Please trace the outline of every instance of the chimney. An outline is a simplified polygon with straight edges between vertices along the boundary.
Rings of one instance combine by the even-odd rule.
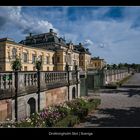
[[[29,33],[30,38],[32,35],[32,33]]]

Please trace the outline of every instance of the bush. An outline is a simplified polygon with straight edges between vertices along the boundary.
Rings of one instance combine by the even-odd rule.
[[[16,127],[45,127],[46,126],[45,121],[41,118],[40,114],[36,113],[34,114],[33,114],[29,117],[31,118],[27,118],[22,120],[18,123],[17,122]]]
[[[74,125],[79,123],[80,121],[78,117],[73,115],[69,115],[63,119],[57,123],[56,123],[55,127],[73,127]]]
[[[90,100],[89,98],[89,102],[88,106],[89,112],[90,112],[95,109],[97,108],[97,106],[101,104],[101,99],[95,99],[91,98]]]
[[[111,83],[107,85],[106,84],[105,88],[114,89],[115,89],[119,86],[115,83]]]
[[[69,112],[73,115],[77,116],[79,119],[79,120],[83,120],[85,117],[86,116],[87,116],[90,111],[94,110],[97,106],[98,105],[100,104],[100,99],[88,99],[90,100],[84,99],[77,99],[71,102],[68,102],[68,106],[71,107],[71,112]]]
[[[100,104],[101,100],[100,99],[96,99],[88,98],[90,99],[83,98],[79,98],[81,99],[77,99],[67,102],[66,102],[62,104],[48,107],[45,109],[44,109],[39,113],[32,114],[30,118],[27,118],[23,120],[18,123],[13,124],[7,123],[6,127],[72,127],[76,124],[78,123],[85,118],[88,114],[90,112],[95,109]],[[5,126],[4,124],[3,126]]]

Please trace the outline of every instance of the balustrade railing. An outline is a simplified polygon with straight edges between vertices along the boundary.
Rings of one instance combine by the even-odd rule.
[[[37,77],[37,72],[25,72],[24,75],[24,86],[37,86],[37,81],[38,75]]]
[[[68,73],[66,72],[45,72],[45,82],[47,85],[59,83],[67,83],[68,81]]]
[[[68,71],[70,72],[64,71],[58,72],[48,71],[50,72],[42,71],[39,72],[35,71],[20,71],[18,72],[0,72],[0,99],[5,97],[7,98],[14,97],[15,95],[19,96],[22,95],[36,92],[58,87],[65,86],[69,84],[76,84],[77,82],[77,76],[78,78],[76,71]]]
[[[10,72],[3,72],[1,73],[0,74],[0,89],[4,90],[5,89],[9,89],[13,88],[15,83],[13,82],[15,82],[14,79],[14,73]]]

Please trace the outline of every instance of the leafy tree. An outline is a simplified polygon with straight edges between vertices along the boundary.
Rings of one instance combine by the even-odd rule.
[[[125,62],[124,67],[128,68],[129,66],[130,65],[126,63]]]
[[[115,65],[114,63],[112,66],[113,69],[116,69],[117,67],[116,63]]]
[[[108,63],[106,67],[108,68],[106,69],[111,69],[111,67]]]
[[[122,62],[121,64],[120,62],[118,65],[118,68],[122,68],[123,66]]]

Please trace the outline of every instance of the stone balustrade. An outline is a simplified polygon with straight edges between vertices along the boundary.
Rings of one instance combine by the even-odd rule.
[[[13,87],[14,83],[14,78],[13,73],[5,72],[4,73],[0,73],[0,89],[11,89]]]
[[[106,70],[104,71],[105,79],[105,83],[107,84],[119,81],[131,74],[131,72],[126,69],[117,69],[113,70]]]
[[[37,84],[37,72],[29,72],[31,73],[26,72],[25,74],[24,72],[24,86],[36,86]]]
[[[1,72],[0,75],[0,99],[12,97],[15,95],[15,78],[14,73],[10,72]]]
[[[68,72],[62,71],[60,72],[45,72],[45,83],[49,89],[52,88],[60,86],[63,86],[68,84]]]
[[[17,90],[18,96],[20,96],[26,94],[34,93],[38,92],[38,81],[40,84],[40,91],[45,91],[45,90],[59,87],[68,85],[69,84],[75,84],[78,82],[76,77],[78,77],[78,73],[75,71],[61,71],[57,72],[51,71],[40,71],[39,73],[36,71],[20,71],[16,73],[14,72],[1,72],[0,75],[0,99],[3,98],[7,97],[8,98],[13,97],[15,94],[16,84],[17,82]],[[17,75],[17,79],[15,80],[16,75]]]

